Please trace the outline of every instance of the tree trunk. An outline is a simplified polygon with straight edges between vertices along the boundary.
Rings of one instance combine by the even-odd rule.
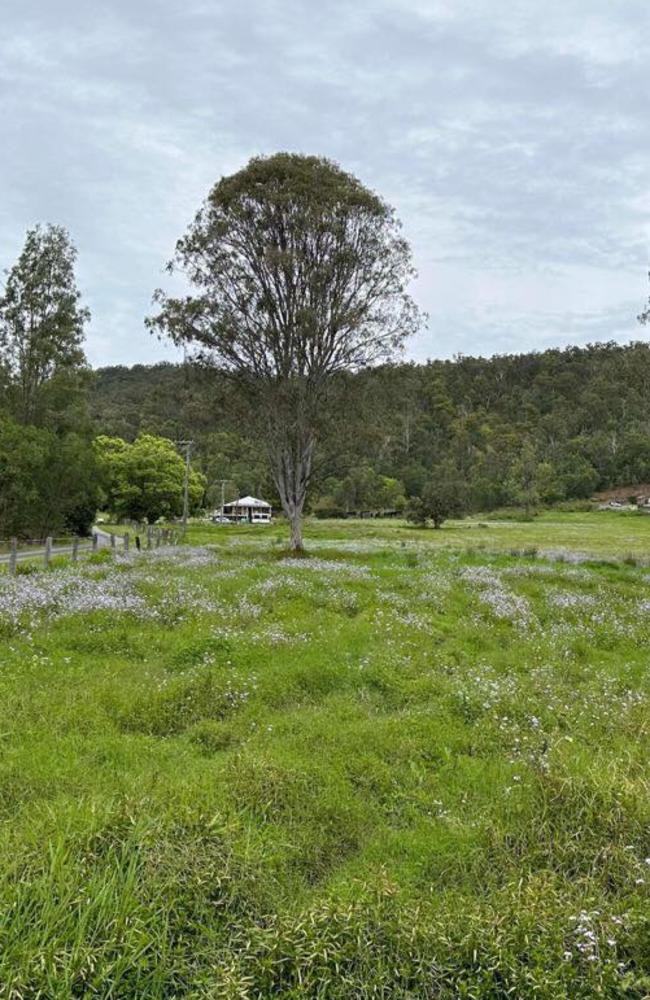
[[[312,459],[315,440],[314,436],[309,430],[288,441],[286,439],[273,450],[272,460],[274,478],[284,512],[290,526],[290,549],[299,552],[303,550],[302,521],[304,508],[311,471]]]
[[[298,552],[302,552],[304,548],[303,543],[302,525],[304,502],[304,496],[302,502],[297,503],[289,501],[288,503],[285,502],[282,491],[280,491],[284,513],[289,522],[290,530],[290,550]]]
[[[290,547],[292,551],[303,552],[302,519],[302,511],[294,510],[290,518]]]

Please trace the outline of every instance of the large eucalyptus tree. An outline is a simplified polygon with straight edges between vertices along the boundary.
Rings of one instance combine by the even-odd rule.
[[[333,375],[388,359],[419,324],[419,313],[406,290],[413,273],[410,250],[392,208],[355,178],[325,158],[281,153],[265,158],[254,158],[244,169],[217,182],[184,237],[178,241],[169,272],[182,272],[192,291],[186,297],[169,297],[160,290],[154,295],[161,311],[148,321],[150,327],[171,337],[177,344],[192,345],[197,355],[237,378],[249,402],[250,420],[265,442],[276,486],[291,529],[291,548],[302,549],[302,519],[321,417]]]

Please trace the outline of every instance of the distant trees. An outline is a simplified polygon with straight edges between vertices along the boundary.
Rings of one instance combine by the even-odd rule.
[[[302,548],[302,515],[311,478],[322,412],[333,376],[389,357],[418,325],[418,314],[405,289],[413,274],[409,247],[401,234],[393,209],[349,174],[324,158],[283,153],[253,160],[245,168],[215,185],[186,235],[178,243],[169,269],[181,271],[196,292],[185,298],[169,298],[160,291],[155,296],[162,309],[149,326],[170,336],[175,342],[194,344],[211,362],[234,377],[250,402],[248,426],[264,441],[281,504],[291,526],[291,547]]]
[[[216,508],[221,502],[221,483],[225,483],[226,494],[228,499],[232,498],[234,490],[238,491],[240,496],[253,495],[271,501],[276,506],[275,492],[264,450],[260,443],[240,432],[232,431],[215,431],[206,433],[197,444],[197,462],[207,481],[206,496],[206,505]],[[237,426],[237,421],[233,418],[233,426]]]
[[[46,389],[55,390],[55,379],[66,383],[64,391],[71,390],[70,377],[86,366],[83,348],[84,327],[90,317],[89,311],[81,305],[74,270],[77,253],[66,230],[62,226],[48,225],[43,228],[37,226],[27,232],[25,243],[18,260],[8,272],[4,291],[0,298],[0,365],[10,410],[21,423],[43,423]]]
[[[411,498],[406,505],[405,514],[407,520],[411,523],[424,527],[430,522],[439,530],[446,519],[460,516],[466,508],[466,503],[463,485],[454,469],[447,464],[434,469],[420,496]]]
[[[345,510],[345,496],[353,509],[369,470],[403,485],[406,496],[421,496],[433,468],[450,461],[463,477],[469,511],[485,511],[504,506],[525,505],[527,491],[529,506],[591,498],[594,492],[611,486],[650,483],[650,437],[647,430],[650,393],[650,346],[643,342],[627,345],[607,344],[488,359],[468,358],[419,364],[384,365],[337,376],[322,412],[328,421],[319,423],[310,497],[311,510]],[[130,440],[142,432],[195,438],[197,467],[207,474],[211,485],[221,478],[235,479],[242,492],[258,493],[276,505],[263,442],[240,403],[236,384],[202,369],[169,365],[99,371],[92,392],[92,408],[97,427]],[[522,467],[522,453],[527,442],[531,453]],[[219,503],[218,486],[212,501]],[[373,501],[363,507],[381,507]]]
[[[0,537],[41,537],[46,534],[87,533],[95,515],[97,495],[86,394],[90,377],[83,351],[84,328],[90,313],[81,305],[74,272],[76,250],[64,228],[50,225],[29,230],[19,260],[8,270],[4,289],[0,293]]]
[[[540,491],[542,467],[537,458],[534,447],[530,441],[526,440],[522,444],[519,454],[513,463],[511,469],[511,480],[510,484],[511,494],[515,505],[523,507],[526,513],[530,514],[540,504]]]
[[[358,511],[403,510],[406,502],[404,487],[397,479],[379,474],[369,464],[361,464],[342,479],[331,477],[322,484],[319,498],[314,511],[321,516],[331,516],[336,513],[347,513]]]
[[[130,444],[121,439],[101,436],[96,439],[94,449],[98,469],[102,504],[119,518],[152,523],[162,517],[175,517],[181,514],[183,507],[185,464],[171,440],[150,435],[142,435]],[[191,469],[189,483],[190,512],[200,506],[205,491],[205,478]]]

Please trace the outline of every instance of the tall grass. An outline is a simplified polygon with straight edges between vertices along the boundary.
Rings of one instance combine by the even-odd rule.
[[[0,584],[0,749],[0,995],[12,998],[367,998],[646,997],[650,991],[650,799],[648,795],[650,591],[637,522],[583,514],[584,535],[572,549],[565,541],[578,524],[567,515],[539,536],[539,524],[481,528],[464,525],[429,534],[391,525],[314,525],[310,558],[297,562],[278,555],[274,529],[194,529],[193,546],[60,570],[56,588],[46,574]],[[502,530],[493,552],[460,544]],[[597,560],[571,561],[591,549]]]

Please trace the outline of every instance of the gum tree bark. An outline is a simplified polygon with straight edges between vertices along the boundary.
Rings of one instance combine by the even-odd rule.
[[[326,159],[283,153],[253,160],[237,174],[219,180],[178,245],[167,270],[182,273],[194,292],[184,298],[171,298],[159,289],[153,296],[161,311],[147,321],[151,329],[195,350],[195,356],[234,377],[249,405],[250,421],[264,438],[276,488],[290,527],[291,549],[302,549],[302,522],[322,416],[332,379],[338,373],[389,359],[419,324],[420,314],[405,290],[414,273],[409,249],[392,208],[353,177]]]
[[[290,526],[290,548],[295,551],[303,550],[302,526],[304,509],[311,475],[316,438],[315,432],[307,425],[296,429],[294,434],[287,433],[286,426],[276,426],[276,430],[269,433],[269,438],[272,443],[269,450],[273,477],[282,505],[283,510]]]

